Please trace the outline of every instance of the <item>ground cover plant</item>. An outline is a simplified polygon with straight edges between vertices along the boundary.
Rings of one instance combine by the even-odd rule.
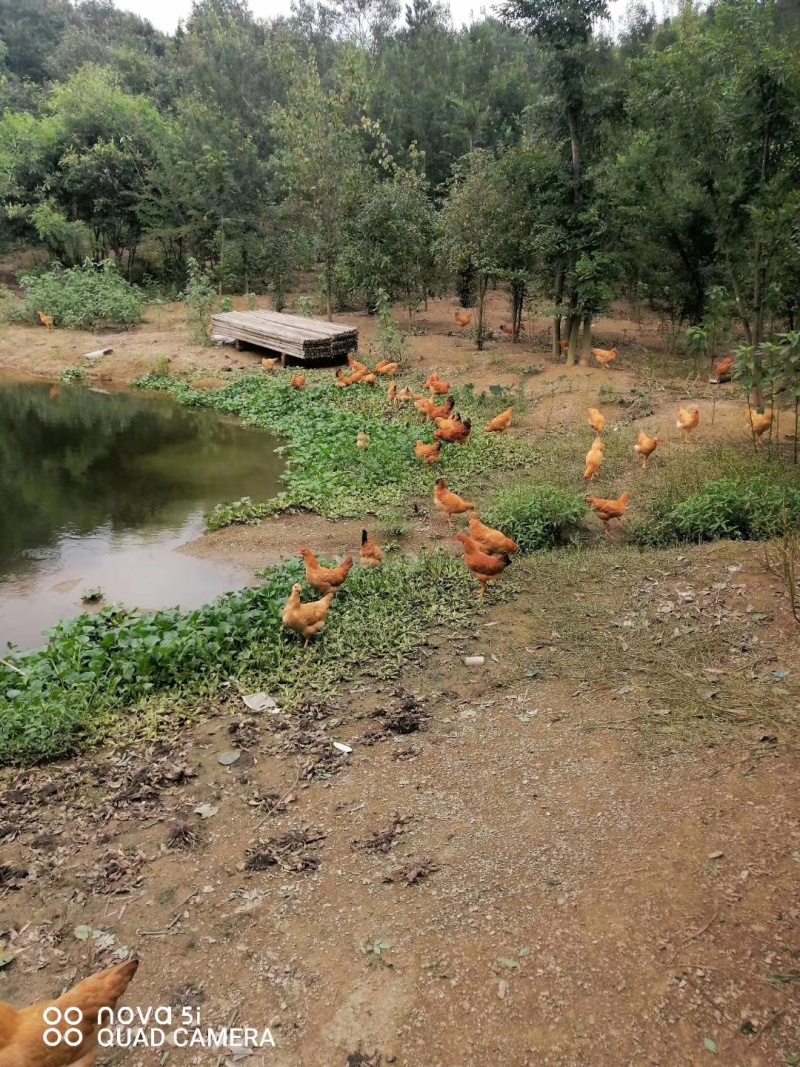
[[[472,581],[457,559],[440,551],[413,558],[388,558],[380,570],[355,569],[331,608],[324,637],[304,650],[301,642],[281,625],[281,612],[294,582],[302,580],[303,564],[294,560],[267,572],[263,585],[227,595],[196,610],[184,613],[177,609],[144,614],[112,606],[101,612],[66,620],[50,631],[45,648],[27,653],[10,653],[0,661],[0,765],[56,758],[120,732],[120,719],[148,721],[148,704],[168,692],[174,701],[224,692],[249,691],[248,685],[266,690],[285,707],[310,693],[328,693],[342,679],[365,670],[380,677],[392,675],[437,625],[462,626],[475,611]],[[304,585],[303,600],[316,599],[316,594]]]
[[[56,267],[45,273],[24,275],[19,279],[27,299],[17,308],[16,316],[34,322],[40,312],[53,320],[55,326],[71,329],[91,329],[104,325],[131,326],[141,321],[145,302],[143,292],[126,282],[110,262],[97,267],[88,262],[83,265],[69,269]]]

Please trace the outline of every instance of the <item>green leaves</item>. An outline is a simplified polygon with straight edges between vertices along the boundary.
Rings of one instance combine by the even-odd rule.
[[[502,494],[495,502],[485,517],[487,524],[497,528],[517,542],[524,553],[575,543],[582,531],[586,505],[583,498],[551,485],[534,485],[529,487]]]
[[[34,318],[39,311],[54,318],[56,326],[73,329],[88,329],[105,324],[132,326],[141,320],[144,304],[143,294],[125,281],[111,263],[106,262],[99,269],[87,261],[83,266],[66,270],[56,267],[48,273],[22,276],[21,284],[27,295],[27,306],[30,318]]]

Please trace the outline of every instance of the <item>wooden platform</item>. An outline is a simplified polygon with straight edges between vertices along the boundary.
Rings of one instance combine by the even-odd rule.
[[[247,311],[214,314],[211,321],[213,336],[236,341],[238,349],[242,344],[251,345],[281,354],[282,365],[288,357],[305,362],[323,361],[344,362],[348,354],[358,349],[358,331],[353,328],[305,317],[266,311]]]

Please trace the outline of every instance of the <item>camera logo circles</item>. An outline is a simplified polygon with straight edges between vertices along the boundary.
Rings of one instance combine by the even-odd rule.
[[[58,1007],[51,1005],[43,1011],[43,1021],[48,1025],[43,1035],[44,1044],[48,1047],[53,1048],[63,1043],[72,1048],[76,1048],[80,1046],[83,1040],[83,1034],[78,1027],[83,1020],[83,1013],[81,1009],[75,1006],[67,1007],[63,1012]],[[62,1023],[67,1023],[67,1028],[63,1031],[57,1027]]]

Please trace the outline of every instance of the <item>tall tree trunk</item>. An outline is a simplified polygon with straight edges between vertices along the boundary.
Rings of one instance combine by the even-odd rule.
[[[581,343],[579,365],[584,366],[588,366],[590,362],[591,350],[591,315],[585,314],[583,317]]]
[[[477,348],[479,351],[483,350],[484,344],[484,331],[483,327],[484,319],[484,306],[486,293],[488,282],[488,277],[481,272],[478,272],[477,282],[478,286],[478,295],[477,318],[476,328],[477,334]]]
[[[554,292],[554,300],[555,312],[553,320],[553,337],[552,352],[554,360],[561,361],[561,350],[560,346],[561,338],[561,324],[562,320],[561,311],[561,307],[563,298],[564,280],[564,273],[563,269],[559,267],[556,273]]]
[[[581,319],[577,314],[573,313],[569,319],[569,348],[567,353],[566,366],[575,366],[578,344]]]
[[[521,326],[525,292],[525,281],[516,279],[511,282],[512,308],[512,343],[518,343]]]

